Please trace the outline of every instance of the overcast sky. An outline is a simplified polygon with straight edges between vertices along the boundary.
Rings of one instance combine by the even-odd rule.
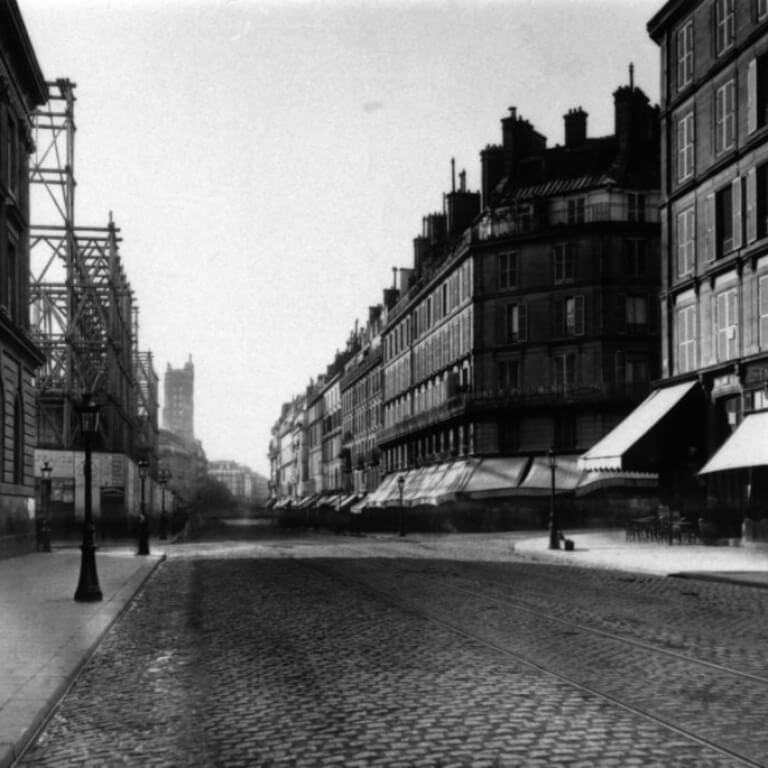
[[[392,279],[392,267],[412,265],[412,238],[420,233],[422,215],[442,209],[442,194],[450,190],[452,156],[473,190],[479,188],[479,151],[501,139],[500,121],[512,105],[555,145],[563,142],[563,113],[579,105],[589,113],[589,136],[613,133],[613,90],[628,82],[628,63],[635,62],[635,83],[658,103],[659,52],[646,33],[646,23],[663,4],[660,0],[528,0],[437,2],[402,0],[304,2],[245,0],[18,0],[45,79],[68,78],[77,84],[76,133],[77,224],[106,225],[110,209],[123,238],[120,254],[140,308],[140,347],[152,351],[161,382],[167,363],[180,368],[191,354],[195,367],[195,431],[210,459],[231,458],[267,475],[268,437],[282,405],[324,369]]]

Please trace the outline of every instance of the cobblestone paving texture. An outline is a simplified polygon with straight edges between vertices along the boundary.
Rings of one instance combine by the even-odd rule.
[[[739,762],[660,724],[522,663],[488,644],[419,615],[418,610],[440,611],[465,630],[504,647],[554,634],[551,628],[504,607],[437,587],[429,567],[417,560],[353,558],[371,552],[350,541],[317,568],[308,549],[287,544],[279,552],[267,546],[238,550],[211,547],[203,560],[193,550],[167,562],[104,641],[22,764],[29,766],[120,765],[301,766],[634,766],[731,766]],[[647,670],[638,664],[628,676],[612,643],[561,633],[536,651],[557,669],[576,663],[583,673],[603,667],[612,682],[622,677],[641,699],[667,695],[675,702],[686,690],[665,687],[662,669],[646,684]],[[480,585],[538,583],[539,600],[549,599],[562,612],[574,571],[550,582],[547,567],[512,565],[509,570],[432,562],[431,567]],[[653,579],[643,584],[622,582],[606,572],[601,583],[660,606],[668,598],[683,604],[685,597],[666,592]],[[417,610],[410,611],[360,584],[360,580],[389,591]],[[735,704],[734,713],[752,711],[750,699]],[[705,674],[699,684],[699,696],[707,693]],[[656,607],[649,608],[649,621],[657,621]]]

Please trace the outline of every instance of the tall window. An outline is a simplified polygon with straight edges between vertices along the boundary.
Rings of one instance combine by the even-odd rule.
[[[626,329],[628,333],[646,333],[648,326],[648,301],[646,296],[628,296],[625,298],[626,316]]]
[[[768,348],[768,275],[760,276],[758,289],[759,295],[759,342],[762,349]]]
[[[747,73],[747,129],[750,134],[768,124],[768,54],[764,54],[748,62]]]
[[[695,255],[695,222],[694,207],[692,206],[678,214],[677,221],[677,245],[678,267],[678,275],[681,276],[687,275],[693,272]]]
[[[555,307],[559,307],[559,311],[560,317],[556,318],[556,326],[563,335],[568,336],[578,336],[584,334],[584,295],[577,295],[568,297],[557,303]]]
[[[730,48],[734,42],[734,31],[735,27],[734,12],[734,0],[715,0],[715,27],[716,53],[719,55]]]
[[[6,177],[7,185],[11,192],[16,193],[18,187],[19,175],[18,136],[15,122],[8,109],[7,113],[6,158]]]
[[[758,20],[761,20],[767,16],[768,16],[768,0],[757,0],[757,16]]]
[[[626,271],[628,276],[643,276],[647,274],[647,264],[646,239],[629,238],[626,242]]]
[[[554,384],[557,389],[565,389],[576,385],[576,355],[573,351],[554,356]]]
[[[516,287],[517,283],[517,252],[498,254],[498,285],[499,289],[507,289]]]
[[[734,288],[716,295],[716,332],[717,356],[719,361],[729,360],[738,357],[738,299],[737,290]]]
[[[568,243],[554,246],[554,279],[556,283],[570,282],[574,280],[575,276],[577,247],[577,243]]]
[[[749,221],[749,225],[754,228],[749,240],[756,239],[761,239],[768,236],[768,162],[756,168],[754,172],[754,208],[753,215],[755,218],[754,222]]]
[[[634,221],[641,222],[645,221],[645,215],[646,195],[641,193],[630,193],[627,193],[628,211],[628,221]]]
[[[13,438],[14,442],[13,451],[13,466],[12,470],[13,482],[21,485],[24,481],[24,419],[23,402],[20,392],[17,392],[14,401],[14,411]]]
[[[741,246],[740,232],[741,224],[741,202],[740,187],[735,184],[730,184],[718,191],[715,196],[716,257],[721,258]]]
[[[697,341],[696,328],[696,306],[692,305],[678,310],[676,318],[678,350],[677,373],[683,373],[695,370],[696,366],[696,345]]]
[[[9,238],[8,242],[7,259],[7,276],[5,302],[9,317],[14,321],[18,321],[18,284],[17,273],[18,265],[17,244],[15,239]]]
[[[693,56],[694,52],[693,43],[693,21],[689,20],[678,29],[676,35],[677,82],[677,86],[678,90],[682,89],[692,81],[693,75]]]
[[[511,304],[506,306],[506,341],[511,343],[524,341],[526,339],[527,327],[527,314],[525,304]]]
[[[716,153],[720,153],[734,146],[735,136],[735,81],[731,79],[717,90],[715,96],[715,145]]]
[[[497,361],[497,383],[498,389],[503,391],[519,389],[520,384],[519,379],[520,369],[520,365],[518,360]]]
[[[694,171],[694,113],[691,111],[684,115],[678,120],[677,127],[677,180],[682,181],[692,176]]]
[[[585,197],[578,197],[580,198],[569,199],[567,203],[568,224],[582,223],[584,222],[585,214]]]

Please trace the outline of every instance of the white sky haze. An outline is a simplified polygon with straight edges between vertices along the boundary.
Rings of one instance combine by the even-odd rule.
[[[563,114],[579,105],[589,113],[589,136],[613,133],[613,90],[628,82],[628,63],[635,62],[635,83],[658,103],[659,52],[647,35],[646,23],[663,4],[660,0],[532,0],[434,2],[388,1],[270,2],[255,0],[18,0],[45,78],[66,77],[76,83],[76,223],[103,226],[111,209],[122,236],[121,257],[140,309],[140,348],[152,351],[161,383],[167,363],[180,368],[191,353],[195,368],[195,431],[210,459],[232,458],[268,475],[267,442],[282,405],[324,369],[392,279],[392,266],[412,266],[412,239],[420,233],[422,215],[442,209],[442,194],[450,190],[452,156],[471,189],[479,188],[479,150],[501,140],[500,121],[512,105],[555,145],[563,141]]]

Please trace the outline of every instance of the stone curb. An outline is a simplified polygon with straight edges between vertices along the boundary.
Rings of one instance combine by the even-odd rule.
[[[164,552],[149,567],[137,569],[126,581],[99,609],[96,614],[87,620],[83,629],[88,635],[86,649],[64,647],[56,657],[58,668],[64,666],[66,671],[54,673],[44,668],[28,680],[19,692],[0,712],[0,722],[13,730],[12,741],[8,742],[6,733],[0,743],[0,768],[12,768],[29,748],[52,715],[61,699],[76,681],[106,633],[123,614],[166,557]],[[50,661],[48,667],[54,666]]]

